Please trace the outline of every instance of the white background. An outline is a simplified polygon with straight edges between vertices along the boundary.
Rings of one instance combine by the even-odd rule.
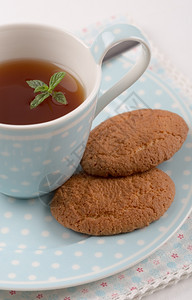
[[[0,0],[0,24],[23,21],[57,25],[65,28],[71,31],[79,29],[96,21],[104,19],[113,15],[125,13],[133,17],[138,25],[146,32],[149,37],[155,44],[172,62],[175,66],[192,80],[192,17],[192,0]]]
[[[127,14],[131,16],[164,55],[171,61],[174,66],[192,81],[192,1],[188,0],[0,0],[0,25],[15,22],[33,22],[53,25],[65,28],[70,31],[76,31],[97,21],[102,20],[117,14]],[[190,278],[180,282],[173,286],[157,292],[154,294],[145,298],[145,300],[165,300],[185,300],[192,299],[192,279]]]

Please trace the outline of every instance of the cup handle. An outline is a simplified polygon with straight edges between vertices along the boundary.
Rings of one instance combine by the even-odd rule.
[[[95,114],[95,118],[99,114],[102,109],[114,99],[133,84],[144,72],[149,64],[151,55],[149,44],[146,39],[137,27],[127,24],[115,24],[108,27],[101,32],[96,38],[90,49],[95,60],[97,64],[101,66],[103,58],[109,49],[118,44],[125,41],[134,41],[138,42],[142,45],[142,49],[141,54],[139,58],[134,65],[128,72],[124,77],[123,77],[108,90],[98,99]]]

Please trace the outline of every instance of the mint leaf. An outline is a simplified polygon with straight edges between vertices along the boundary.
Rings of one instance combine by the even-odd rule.
[[[51,95],[47,92],[39,94],[33,99],[33,100],[30,104],[30,108],[32,109],[36,107],[41,103],[47,98]]]
[[[40,80],[32,80],[26,81],[29,86],[34,89],[34,93],[41,92],[41,93],[36,96],[32,101],[30,104],[30,108],[32,109],[36,107],[40,104],[47,98],[51,95],[56,101],[62,104],[67,104],[67,101],[63,93],[61,92],[53,92],[54,88],[59,84],[64,77],[66,73],[64,72],[57,72],[51,76],[49,83],[49,86]]]
[[[56,73],[52,76],[51,77],[49,83],[49,91],[52,92],[55,87],[59,84],[64,77],[66,73],[64,72],[58,72]]]
[[[47,86],[45,83],[40,80],[28,80],[30,81],[26,81],[28,85],[32,88],[36,89],[38,87],[46,85]]]
[[[53,96],[54,99],[58,102],[62,104],[67,104],[67,102],[66,98],[62,92],[53,92],[52,96]]]
[[[49,87],[45,84],[44,85],[36,87],[34,91],[34,93],[39,92],[43,92],[48,91]]]

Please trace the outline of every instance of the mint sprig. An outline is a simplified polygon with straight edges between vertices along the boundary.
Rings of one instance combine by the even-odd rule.
[[[57,92],[53,91],[58,84],[59,84],[66,74],[65,72],[57,72],[51,76],[49,83],[49,87],[47,84],[40,80],[32,80],[26,81],[29,86],[34,89],[34,93],[41,92],[31,101],[30,106],[31,110],[32,109],[36,107],[41,103],[47,98],[50,96],[52,96],[58,103],[65,104],[66,106],[67,102],[66,98],[62,92]]]

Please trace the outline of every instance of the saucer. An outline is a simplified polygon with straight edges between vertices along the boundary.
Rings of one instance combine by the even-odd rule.
[[[176,195],[173,203],[163,217],[144,228],[130,233],[103,237],[94,237],[74,232],[61,226],[51,215],[49,205],[52,195],[28,200],[11,198],[0,194],[0,266],[0,289],[25,290],[44,290],[70,287],[98,280],[125,270],[141,261],[153,253],[173,235],[183,223],[191,212],[192,178],[192,136],[191,132],[192,116],[185,102],[175,90],[152,72],[148,70],[134,85],[117,98],[101,112],[93,122],[93,127],[111,116],[125,111],[142,108],[158,108],[172,111],[177,113],[183,117],[189,125],[190,129],[187,139],[182,147],[170,160],[163,163],[158,167],[168,174],[176,184]],[[127,72],[126,66],[132,63],[123,57],[104,63],[101,93],[116,81],[119,76]]]

